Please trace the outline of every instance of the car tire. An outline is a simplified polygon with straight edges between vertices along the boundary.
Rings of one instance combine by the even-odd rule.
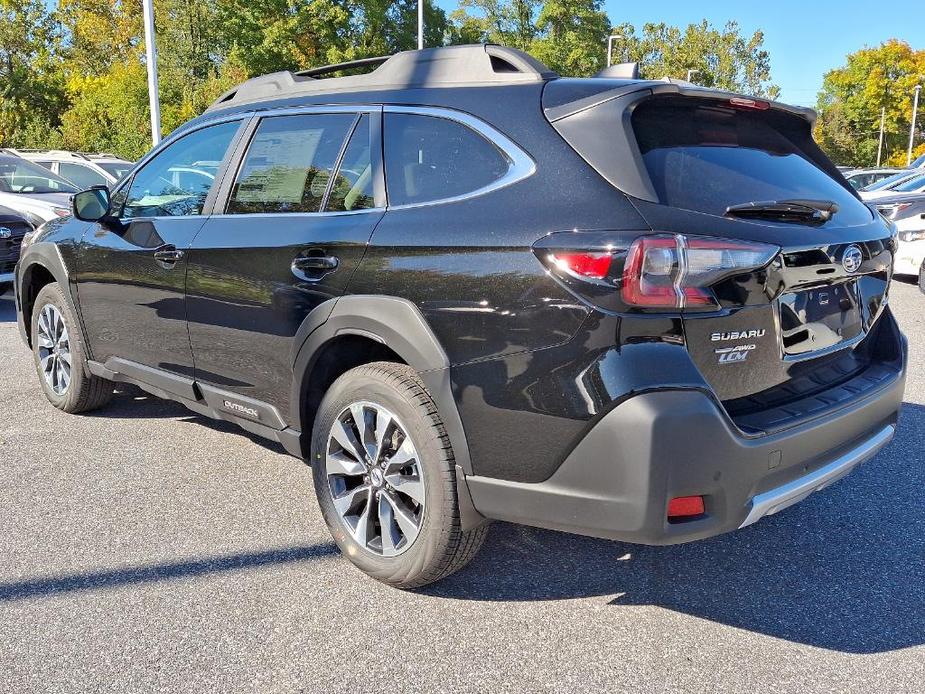
[[[925,262],[924,260],[920,268],[918,278],[918,285],[921,292],[925,294]]]
[[[375,579],[401,589],[417,588],[437,581],[463,568],[478,553],[488,531],[487,525],[463,532],[461,526],[453,451],[435,403],[414,370],[403,364],[379,362],[354,368],[337,379],[326,393],[317,412],[312,434],[311,457],[315,489],[324,519],[341,552],[358,568]]]
[[[49,402],[58,409],[73,414],[94,410],[108,403],[113,394],[114,384],[110,381],[90,374],[85,370],[86,354],[80,335],[76,318],[57,283],[51,283],[41,289],[36,298],[31,317],[31,331],[34,360],[40,383]]]

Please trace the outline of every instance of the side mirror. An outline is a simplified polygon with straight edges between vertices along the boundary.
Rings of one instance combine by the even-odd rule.
[[[79,220],[91,222],[98,222],[107,216],[110,210],[110,192],[106,186],[100,185],[75,194],[72,199],[72,205],[74,216]]]

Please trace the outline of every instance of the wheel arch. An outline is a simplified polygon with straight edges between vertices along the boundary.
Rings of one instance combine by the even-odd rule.
[[[351,295],[326,302],[313,311],[300,329],[292,357],[294,378],[290,411],[300,426],[306,442],[310,440],[314,416],[313,407],[320,401],[318,384],[329,384],[330,374],[324,377],[325,359],[332,359],[338,348],[348,346],[356,349],[362,344],[369,353],[350,355],[341,365],[350,364],[349,368],[373,361],[394,361],[411,366],[418,373],[437,405],[455,455],[456,462],[466,474],[472,474],[468,445],[450,384],[449,359],[418,308],[409,301],[396,297],[373,295]],[[337,375],[349,369],[342,367]]]
[[[29,248],[21,262],[16,289],[17,300],[22,317],[22,325],[23,335],[29,347],[32,348],[31,319],[35,301],[42,288],[52,283],[57,283],[61,288],[70,309],[77,318],[78,327],[81,332],[79,336],[83,340],[81,319],[72,292],[69,274],[56,246],[49,244],[38,244]]]

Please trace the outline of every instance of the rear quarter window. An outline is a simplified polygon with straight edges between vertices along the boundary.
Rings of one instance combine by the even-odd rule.
[[[505,176],[513,164],[504,152],[480,134],[459,122],[444,118],[416,114],[386,113],[385,118],[385,154],[386,178],[389,202],[391,206],[433,202],[474,193],[491,185]]]
[[[651,99],[636,107],[632,119],[633,129],[648,173],[660,202],[669,206],[722,216],[729,206],[745,203],[801,199],[829,200],[838,203],[840,223],[862,224],[870,221],[871,215],[865,206],[838,182],[814,163],[798,144],[804,124],[793,123],[797,117],[770,111],[746,111],[703,100],[667,97]]]

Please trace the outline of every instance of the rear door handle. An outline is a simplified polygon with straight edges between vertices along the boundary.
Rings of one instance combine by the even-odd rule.
[[[294,275],[302,280],[311,281],[317,281],[323,278],[327,274],[337,269],[339,262],[338,257],[320,254],[295,257],[293,261],[291,268]]]
[[[296,258],[293,262],[293,266],[307,272],[316,271],[327,271],[336,269],[339,262],[337,258],[333,256],[309,256]]]
[[[170,245],[161,247],[154,252],[154,259],[158,262],[165,266],[169,265],[172,266],[184,257],[184,251],[177,249],[174,246]]]

